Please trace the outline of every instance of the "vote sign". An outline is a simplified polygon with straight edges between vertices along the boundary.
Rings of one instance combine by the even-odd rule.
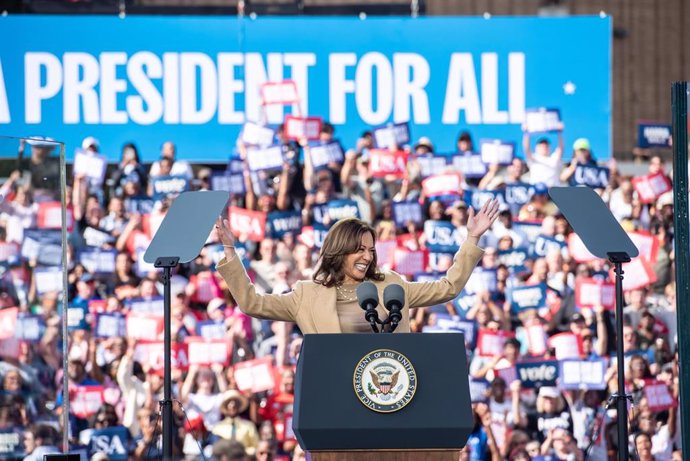
[[[498,139],[480,139],[480,154],[483,162],[488,165],[490,164],[509,165],[513,160],[515,148],[515,143]]]
[[[517,362],[516,367],[517,377],[521,382],[523,388],[536,388],[544,386],[555,386],[559,375],[559,364],[557,360],[543,360],[541,361],[533,361]]]

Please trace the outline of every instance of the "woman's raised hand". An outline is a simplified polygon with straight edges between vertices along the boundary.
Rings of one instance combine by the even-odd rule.
[[[468,236],[479,239],[492,225],[498,215],[499,209],[499,202],[495,199],[493,199],[484,203],[479,212],[475,214],[474,209],[470,206],[467,224]]]
[[[218,217],[217,221],[215,226],[218,237],[225,248],[229,248],[234,247],[235,242],[235,238],[230,229],[228,220]]]

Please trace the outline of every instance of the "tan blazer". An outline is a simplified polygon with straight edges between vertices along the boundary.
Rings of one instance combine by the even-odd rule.
[[[310,281],[298,281],[291,292],[284,294],[259,294],[251,282],[239,258],[235,257],[229,262],[225,257],[217,264],[217,269],[226,282],[230,292],[243,312],[256,318],[296,322],[303,333],[342,333],[336,309],[336,290]],[[416,307],[425,307],[447,302],[455,298],[465,285],[473,270],[483,254],[484,250],[466,241],[455,256],[453,264],[441,280],[429,282],[407,282],[397,273],[390,271],[384,272],[385,278],[382,282],[374,282],[379,292],[379,299],[383,301],[383,291],[388,284],[395,283],[401,285],[405,292],[405,306],[402,319],[396,332],[410,332],[409,309]],[[377,309],[381,319],[387,318],[387,311],[380,303]]]

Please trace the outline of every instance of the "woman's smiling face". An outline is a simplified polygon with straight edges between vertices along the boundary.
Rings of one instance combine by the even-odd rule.
[[[375,250],[373,237],[369,232],[365,232],[362,236],[358,250],[354,253],[346,255],[343,262],[343,271],[345,276],[344,283],[351,283],[360,282],[364,279],[369,266],[373,260]]]

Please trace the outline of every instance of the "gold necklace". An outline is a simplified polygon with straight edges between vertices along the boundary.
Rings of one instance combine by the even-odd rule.
[[[343,300],[348,301],[353,301],[357,300],[356,292],[356,288],[351,289],[347,289],[345,288],[341,285],[336,285],[336,290],[337,292]]]

